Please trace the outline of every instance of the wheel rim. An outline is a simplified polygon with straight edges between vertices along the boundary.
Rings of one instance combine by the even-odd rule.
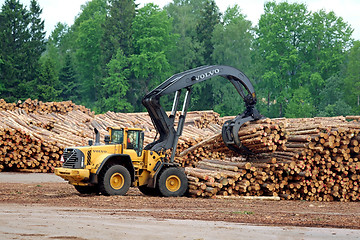
[[[175,175],[173,175],[169,176],[166,180],[166,187],[169,191],[174,192],[175,192],[180,189],[181,183],[181,181],[179,177]]]
[[[112,188],[117,190],[122,188],[124,184],[124,178],[122,174],[118,173],[114,173],[111,177],[110,180],[110,184]]]

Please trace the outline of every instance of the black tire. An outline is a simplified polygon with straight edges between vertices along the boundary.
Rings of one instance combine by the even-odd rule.
[[[91,194],[95,193],[95,194],[99,193],[99,190],[97,186],[84,186],[74,185],[75,189],[81,194]]]
[[[111,165],[107,167],[107,168],[103,170],[99,177],[99,188],[101,193],[108,196],[111,195],[125,195],[129,189],[131,184],[131,177],[129,172],[124,166],[120,165]]]
[[[141,186],[138,187],[140,191],[141,192],[146,195],[149,196],[159,196],[161,195],[159,189],[157,188],[152,188],[148,187],[145,185]]]
[[[188,181],[186,176],[184,172],[179,168],[174,167],[170,167],[170,168],[165,169],[161,174],[159,178],[158,185],[160,193],[165,197],[178,197],[183,196],[186,191],[187,191],[188,185]]]

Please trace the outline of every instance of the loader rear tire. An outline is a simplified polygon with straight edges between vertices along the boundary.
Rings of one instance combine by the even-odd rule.
[[[161,173],[158,183],[159,190],[162,195],[166,197],[178,197],[183,196],[186,191],[187,191],[188,185],[188,181],[186,176],[184,172],[179,168],[175,167],[171,167],[166,169]]]
[[[131,184],[131,177],[129,172],[124,166],[120,165],[111,165],[102,171],[102,172],[99,177],[99,184],[100,192],[104,195],[125,195],[129,189]]]

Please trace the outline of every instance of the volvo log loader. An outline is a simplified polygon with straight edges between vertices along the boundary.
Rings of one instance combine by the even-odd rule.
[[[256,94],[250,81],[241,71],[229,66],[212,65],[200,67],[176,74],[172,76],[142,98],[142,103],[147,110],[157,133],[156,139],[143,148],[144,134],[143,129],[108,127],[109,135],[105,135],[104,144],[100,145],[100,135],[96,128],[94,129],[96,134],[95,144],[89,143],[89,146],[66,148],[62,156],[64,162],[62,167],[55,169],[55,174],[66,180],[71,184],[81,193],[101,193],[105,195],[122,195],[126,194],[130,186],[136,186],[146,195],[173,197],[181,196],[187,191],[187,178],[183,170],[174,160],[178,140],[182,133],[190,100],[191,86],[217,76],[221,76],[231,82],[244,101],[245,105],[245,111],[223,125],[222,135],[225,145],[234,151],[247,154],[251,152],[241,144],[238,135],[238,131],[245,122],[263,118],[255,108],[256,100]],[[171,93],[175,93],[172,109],[169,116],[160,104],[160,97]],[[175,130],[175,119],[179,104],[182,90],[186,91],[178,121]]]

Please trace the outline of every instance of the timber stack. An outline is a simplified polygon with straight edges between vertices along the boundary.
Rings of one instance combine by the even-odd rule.
[[[0,150],[0,171],[4,169],[14,169],[25,172],[53,172],[54,168],[60,165],[60,157],[62,153],[62,147],[56,144],[44,142],[44,141],[25,132],[17,129],[6,129],[0,128],[1,137],[0,138],[1,145]]]
[[[284,119],[262,120],[249,123],[239,130],[239,138],[250,139],[250,135],[257,140],[241,142],[256,153],[246,157],[246,161],[229,161],[209,159],[198,161],[196,168],[185,168],[189,177],[190,187],[190,196],[215,197],[220,195],[245,196],[279,196],[284,199],[294,199],[316,201],[359,201],[360,191],[359,187],[360,179],[360,138],[359,134],[360,124],[356,121],[349,122],[345,120],[358,119],[353,116],[346,118],[342,117],[324,118],[290,119]],[[261,149],[257,148],[261,143]]]
[[[74,111],[78,110],[91,116],[94,116],[94,112],[93,112],[89,109],[83,106],[74,104],[72,101],[54,102],[43,102],[41,101],[28,99],[23,102],[19,100],[17,103],[7,103],[4,99],[0,99],[0,111],[7,111],[5,110],[13,111],[19,109],[20,109],[28,113],[38,112],[53,113],[65,114],[69,112],[74,110]]]
[[[13,171],[38,172],[53,172],[54,168],[61,165],[60,157],[65,147],[75,145],[84,145],[86,138],[91,138],[92,134],[87,131],[89,127],[87,123],[92,117],[80,110],[72,111],[67,114],[38,112],[34,113],[18,108],[16,110],[10,111],[0,111],[0,170]],[[84,123],[79,119],[88,118]]]
[[[192,116],[194,113],[200,116],[193,120],[195,127],[199,128],[200,129],[211,127],[211,125],[222,125],[222,121],[220,119],[220,114],[216,113],[212,111],[200,111],[202,112],[197,111],[195,112],[193,112]]]
[[[109,112],[94,116],[93,112],[83,106],[75,105],[70,101],[60,102],[43,103],[40,101],[29,99],[23,102],[13,103],[7,103],[3,100],[0,100],[0,171],[52,172],[55,167],[61,166],[60,157],[65,147],[87,145],[89,139],[94,139],[94,128],[98,129],[101,135],[102,140],[107,132],[107,127],[137,127],[145,129],[145,144],[152,142],[155,137],[156,133],[153,128],[151,121],[147,113],[119,113]],[[194,121],[198,120],[206,113],[199,112],[189,112],[190,119],[185,123],[187,126],[178,142],[185,147],[190,145],[185,143],[189,140],[190,144],[196,139],[200,139],[200,136],[212,136],[220,127],[200,129],[194,126]],[[208,116],[211,111],[206,112]]]
[[[263,119],[247,123],[237,132],[243,145],[254,154],[249,155],[239,154],[229,150],[223,143],[221,135],[222,123],[232,117],[220,118],[218,114],[211,111],[188,112],[183,135],[179,138],[176,159],[185,169],[190,183],[189,195],[195,197],[238,196],[278,196],[284,199],[297,199],[313,201],[359,201],[360,188],[360,116],[336,117],[327,118]],[[109,126],[122,127],[138,127],[145,130],[145,144],[152,142],[156,136],[156,132],[147,113],[117,113],[111,112],[95,115],[89,109],[75,105],[71,102],[48,103],[32,100],[10,104],[0,99],[0,170],[11,171],[52,172],[54,168],[61,165],[60,158],[64,147],[86,145],[89,139],[94,139],[94,128],[98,128],[102,140]]]

